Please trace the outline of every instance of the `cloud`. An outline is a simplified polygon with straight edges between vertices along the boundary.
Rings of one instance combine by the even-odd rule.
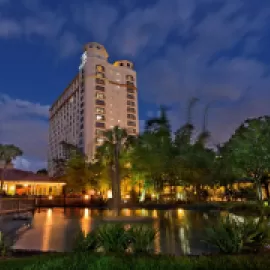
[[[38,12],[37,16],[30,16],[25,18],[23,22],[24,26],[24,31],[27,36],[35,35],[42,36],[46,38],[54,38],[58,36],[62,29],[65,22],[65,20],[63,17],[56,13],[48,11],[43,11],[45,12]]]
[[[6,95],[0,95],[0,134],[1,142],[9,144],[15,144],[23,150],[24,154],[24,159],[39,162],[44,162],[47,158],[48,136],[48,113],[49,106],[31,102],[29,101],[14,99]]]
[[[78,52],[82,47],[81,43],[78,41],[77,36],[70,32],[65,32],[59,39],[59,47],[60,55],[65,58],[70,56]]]
[[[28,171],[33,171],[35,172],[40,169],[45,168],[47,167],[47,163],[45,162],[34,160],[29,160],[22,157],[17,157],[13,162],[15,168]]]
[[[0,16],[0,38],[4,38],[17,37],[21,34],[22,29],[18,22],[12,19],[6,18],[1,17],[1,13]]]
[[[115,49],[125,55],[130,56],[136,56],[146,48],[150,48],[152,53],[153,53],[164,45],[165,45],[170,34],[174,31],[178,31],[182,30],[183,33],[189,28],[191,16],[195,8],[195,0],[171,0],[169,6],[167,0],[158,0],[155,5],[151,5],[146,8],[137,8],[125,15],[113,32],[112,40]]]
[[[97,42],[104,43],[110,34],[118,16],[118,10],[113,6],[108,4],[104,4],[99,1],[93,1],[90,3],[85,3],[81,6],[77,6],[74,14],[75,22],[92,34]]]
[[[264,100],[269,100],[270,96],[267,90],[270,83],[270,78],[265,76],[268,71],[268,66],[257,58],[249,58],[244,49],[248,48],[249,55],[254,48],[254,40],[260,42],[264,34],[263,30],[267,24],[267,11],[263,10],[259,12],[251,18],[243,10],[245,2],[237,1],[226,1],[216,10],[204,14],[199,22],[192,21],[187,35],[191,37],[187,44],[180,41],[166,42],[163,52],[141,66],[138,72],[139,85],[142,93],[141,98],[147,101],[151,100],[156,103],[168,105],[174,104],[176,109],[172,112],[180,117],[173,117],[173,126],[179,126],[183,121],[186,114],[183,109],[192,95],[199,97],[204,104],[211,101],[222,101],[227,104],[217,109],[212,109],[209,119],[209,128],[213,133],[213,141],[223,141],[227,139],[235,128],[246,118],[258,116],[262,114],[270,114],[270,109]],[[143,47],[151,47],[152,41],[148,39],[140,45],[132,48],[133,54],[139,56]],[[202,111],[197,111],[194,115],[194,121],[202,127]],[[186,18],[193,18],[191,12],[198,12],[197,7],[190,10]],[[236,49],[242,41],[243,51],[237,52]],[[179,27],[179,34],[186,35],[186,30]],[[132,38],[136,41],[139,36],[136,31],[132,31],[137,36]],[[166,14],[161,18],[167,21],[166,12],[158,14]],[[178,20],[170,18],[169,22]],[[251,45],[249,40],[253,40]]]

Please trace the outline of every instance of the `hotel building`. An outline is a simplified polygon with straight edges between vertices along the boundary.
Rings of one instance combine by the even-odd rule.
[[[112,64],[108,62],[108,54],[103,45],[92,42],[86,45],[82,55],[78,73],[68,86],[50,108],[48,168],[51,176],[54,172],[54,159],[66,159],[66,154],[61,143],[62,141],[75,145],[79,148],[87,155],[90,161],[94,157],[97,146],[102,145],[104,131],[112,128],[118,126],[127,130],[130,135],[135,135],[139,132],[138,117],[138,108],[137,83],[136,73],[132,62],[125,60],[121,60],[117,61]]]

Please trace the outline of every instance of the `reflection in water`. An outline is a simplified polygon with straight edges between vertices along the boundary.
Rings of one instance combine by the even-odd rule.
[[[178,209],[177,211],[177,215],[179,219],[183,218],[184,214],[184,210],[182,209]]]
[[[160,222],[159,220],[155,220],[153,226],[154,228],[157,232],[154,243],[154,249],[156,254],[159,254],[161,252],[160,239]]]
[[[179,228],[179,236],[181,245],[181,249],[183,254],[189,254],[191,253],[190,249],[190,245],[189,240],[187,236],[187,234],[184,227],[180,227],[182,228]]]
[[[44,227],[44,231],[42,239],[42,251],[49,251],[50,247],[49,246],[51,235],[52,227],[53,223],[52,214],[52,209],[48,209],[47,211],[45,223]]]
[[[81,219],[81,228],[82,232],[86,235],[91,231],[91,223],[90,218],[91,214],[91,210],[90,210],[87,208],[84,209],[84,214],[82,218]]]
[[[154,248],[156,253],[167,253],[176,255],[187,254],[198,254],[209,251],[207,246],[201,242],[204,233],[204,229],[208,224],[215,223],[220,217],[220,213],[214,215],[208,212],[207,217],[203,212],[189,211],[181,209],[171,210],[154,210],[138,209],[134,210],[128,209],[124,209],[120,212],[122,216],[146,216],[154,218],[146,223],[151,225],[158,231],[154,243]],[[86,234],[104,222],[102,217],[111,216],[114,211],[106,210],[75,209],[77,208],[67,209],[55,208],[53,209],[47,209],[46,212],[35,213],[33,220],[33,227],[27,231],[17,243],[17,247],[29,249],[33,248],[46,251],[50,250],[63,251],[70,251],[74,237],[81,229]],[[132,223],[128,222],[123,224],[128,228]]]

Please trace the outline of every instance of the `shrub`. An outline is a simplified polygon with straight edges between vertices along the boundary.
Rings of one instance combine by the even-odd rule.
[[[159,270],[163,269],[170,270],[193,270],[197,269],[204,270],[260,270],[268,270],[270,267],[270,260],[269,256],[234,256],[186,257],[181,257],[177,258],[168,256],[142,256],[138,257],[130,256],[102,256],[87,254],[71,254],[69,255],[65,255],[53,257],[48,257],[45,255],[45,259],[41,259],[41,257],[33,257],[28,260],[20,259],[6,260],[0,261],[0,269],[17,270],[73,270],[71,269],[82,270],[92,269],[99,270],[126,270],[130,269],[135,270]]]
[[[96,232],[93,231],[89,233],[86,235],[81,231],[80,231],[77,236],[75,240],[74,249],[72,249],[76,252],[80,252],[95,251],[99,246],[99,244]]]
[[[7,255],[9,249],[7,244],[6,244],[4,235],[0,230],[0,257],[3,257]]]
[[[98,240],[100,245],[106,253],[110,252],[115,253],[119,253],[123,252],[128,248],[129,242],[128,235],[123,225],[119,224],[107,224],[102,226],[98,229],[97,234]]]
[[[132,249],[132,252],[136,254],[138,253],[142,253],[146,254],[151,252],[152,250],[153,243],[155,239],[157,232],[156,230],[149,226],[143,225],[132,226],[128,231],[128,234]]]
[[[213,246],[217,248],[221,253],[228,254],[234,254],[246,252],[256,252],[263,248],[269,240],[269,230],[267,226],[262,219],[257,220],[253,220],[247,219],[242,222],[238,221],[227,216],[226,218],[220,220],[219,223],[213,226],[206,229],[206,236],[204,241]]]

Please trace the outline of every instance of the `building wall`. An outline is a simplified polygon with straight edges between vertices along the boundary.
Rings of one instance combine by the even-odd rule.
[[[136,72],[134,71],[133,64],[127,60],[117,61],[112,64],[108,62],[108,54],[103,45],[96,43],[88,43],[85,47],[82,57],[79,72],[75,78],[52,106],[50,110],[49,147],[48,160],[50,176],[55,172],[55,165],[52,160],[66,157],[66,153],[61,145],[61,141],[65,141],[73,144],[82,149],[86,153],[90,161],[94,156],[96,147],[102,143],[102,133],[106,130],[110,129],[117,125],[128,130],[129,134],[135,135],[139,132],[138,109],[137,84]]]

